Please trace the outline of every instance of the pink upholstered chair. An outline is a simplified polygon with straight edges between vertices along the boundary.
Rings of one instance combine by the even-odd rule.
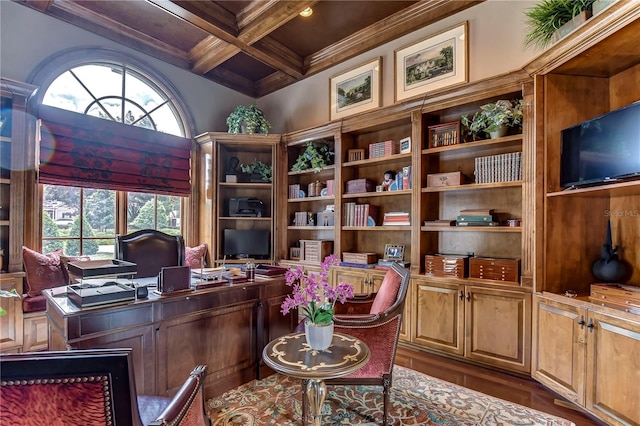
[[[181,388],[173,398],[154,396],[137,396],[130,349],[97,349],[91,350],[39,352],[0,355],[0,425],[29,425],[50,424],[76,426],[81,425],[104,426],[138,426],[142,425],[155,426],[173,425],[178,426],[204,426],[209,424],[204,408],[203,382],[206,366],[197,366],[190,374]]]
[[[378,292],[367,295],[358,295],[344,304],[336,304],[335,332],[341,332],[356,337],[366,343],[371,352],[370,360],[363,368],[347,376],[324,381],[328,385],[368,385],[381,386],[383,390],[383,425],[388,425],[389,392],[392,385],[392,374],[399,334],[404,312],[404,305],[410,279],[410,272],[406,269],[394,264],[387,272]],[[302,391],[302,399],[303,419],[307,419],[308,405],[306,393]]]

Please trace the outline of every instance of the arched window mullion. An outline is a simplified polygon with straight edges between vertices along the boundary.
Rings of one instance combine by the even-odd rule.
[[[69,69],[68,71],[85,90],[89,95],[103,111],[111,120],[115,121],[115,120],[108,111],[98,100],[90,89],[85,85],[83,81],[81,81],[79,77],[74,73],[73,69]],[[87,111],[88,111],[89,105],[85,111],[85,115]]]

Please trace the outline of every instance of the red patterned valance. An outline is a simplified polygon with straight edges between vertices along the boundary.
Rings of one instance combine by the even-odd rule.
[[[192,141],[188,139],[129,125],[42,105],[39,111],[41,140],[40,145],[39,183],[51,184],[183,196],[190,196],[190,157]]]

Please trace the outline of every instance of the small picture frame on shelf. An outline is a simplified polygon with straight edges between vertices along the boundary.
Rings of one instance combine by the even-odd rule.
[[[428,148],[433,148],[445,146],[455,145],[460,143],[460,121],[451,122],[430,126],[428,128]]]
[[[410,153],[411,151],[411,138],[409,137],[405,137],[407,138],[400,139],[399,143],[400,145],[400,152],[401,154],[406,153]]]
[[[401,245],[385,244],[385,248],[383,261],[404,261],[404,254],[405,246]]]
[[[290,247],[289,250],[289,259],[292,260],[300,260],[300,252],[301,248],[299,247]]]

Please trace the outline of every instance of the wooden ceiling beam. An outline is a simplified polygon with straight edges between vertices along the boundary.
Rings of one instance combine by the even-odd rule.
[[[407,34],[432,23],[483,2],[484,0],[423,0],[383,20],[361,30],[338,42],[308,56],[305,60],[305,76],[313,75],[347,59],[354,57],[389,41]]]

